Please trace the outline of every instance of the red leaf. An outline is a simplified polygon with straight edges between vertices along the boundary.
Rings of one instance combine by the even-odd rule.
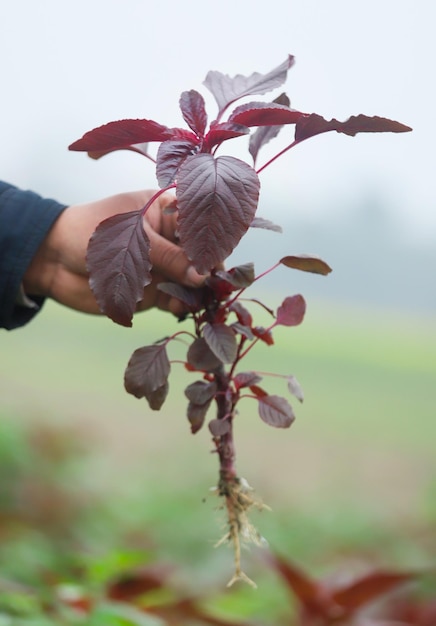
[[[251,327],[252,323],[252,317],[249,311],[239,302],[235,301],[230,305],[229,309],[236,314],[238,320],[241,324],[246,326]]]
[[[167,580],[173,569],[172,566],[162,565],[155,565],[144,568],[132,573],[124,574],[108,584],[106,594],[109,599],[122,602],[130,602],[137,597],[154,590],[164,588],[167,584]]]
[[[200,430],[204,423],[207,412],[210,406],[212,399],[202,404],[197,404],[191,401],[189,403],[187,409],[187,416],[191,426],[191,433],[194,434]]]
[[[138,349],[132,354],[124,375],[124,383],[126,391],[138,398],[146,397],[152,409],[157,410],[159,409],[166,397],[168,390],[167,382],[170,370],[170,365],[167,354],[165,344],[160,344],[143,347]]]
[[[237,355],[237,343],[235,333],[230,327],[225,324],[212,324],[208,323],[204,326],[203,333],[204,338],[212,352],[224,363],[232,363],[235,359]]]
[[[164,293],[181,301],[192,311],[198,311],[201,307],[203,302],[204,292],[203,288],[193,288],[185,287],[176,283],[158,283],[157,288]]]
[[[203,151],[208,152],[215,146],[229,139],[246,135],[250,132],[248,127],[239,124],[227,122],[213,125],[207,134],[204,140],[204,146]]]
[[[195,154],[199,147],[189,140],[167,140],[160,144],[157,154],[156,163],[156,174],[159,186],[163,188],[167,187],[175,181],[178,169],[188,156]]]
[[[410,127],[395,121],[377,116],[371,117],[364,115],[352,116],[343,123],[335,119],[328,121],[321,116],[316,114],[302,116],[297,123],[295,133],[295,141],[302,141],[308,138],[325,132],[334,131],[352,136],[362,132],[366,133],[371,132],[392,132],[397,133],[412,131]]]
[[[268,395],[263,397],[259,398],[258,407],[260,417],[263,421],[271,426],[278,428],[289,428],[295,419],[295,415],[291,406],[286,399],[275,395]]]
[[[196,370],[208,372],[212,372],[221,366],[222,362],[212,351],[206,342],[204,338],[200,337],[200,338],[195,339],[188,349],[187,358],[188,364]]]
[[[223,156],[216,159],[211,155],[203,153],[188,157],[178,171],[177,194],[179,213],[178,225],[181,245],[199,273],[204,275],[227,258],[236,246],[251,224],[257,207],[260,185],[256,172],[246,163],[230,156]]]
[[[90,275],[90,285],[101,311],[117,323],[126,326],[132,326],[132,318],[138,302],[142,300],[145,286],[151,282],[151,264],[149,258],[150,242],[143,228],[142,217],[140,210],[127,213],[117,214],[100,223],[90,240],[87,253],[87,265]]]
[[[69,146],[69,150],[93,152],[98,151],[103,151],[107,152],[124,148],[128,148],[133,145],[146,142],[163,141],[172,137],[171,129],[154,121],[145,119],[123,119],[125,120],[114,121],[94,129],[84,134],[82,138],[76,141]]]
[[[342,589],[337,590],[332,593],[333,600],[351,614],[355,612],[363,606],[377,599],[381,596],[398,587],[417,578],[417,573],[374,572],[356,581],[350,585]]]
[[[234,110],[229,118],[229,121],[238,123],[249,127],[256,126],[280,126],[286,124],[294,124],[299,120],[303,113],[293,110],[286,106],[275,103],[257,102],[251,102],[239,106]]]
[[[280,306],[277,311],[276,322],[277,325],[290,326],[294,326],[298,325],[303,321],[306,308],[306,304],[304,298],[300,295],[294,295],[296,296],[287,297]]]
[[[208,402],[215,396],[217,389],[216,382],[197,381],[192,383],[186,387],[185,392],[186,397],[193,403],[198,405],[202,405]]]
[[[284,257],[279,262],[287,267],[313,273],[324,275],[328,275],[332,270],[328,264],[320,258],[312,255],[300,254],[302,255],[292,255]]]
[[[254,372],[241,372],[234,377],[233,380],[235,387],[238,391],[241,388],[253,386],[257,385],[258,382],[261,382],[262,378]]]
[[[149,156],[148,151],[148,142],[143,143],[139,143],[123,148],[119,148],[139,153],[145,156]],[[96,160],[119,149],[110,149],[108,150],[92,151],[88,152],[88,156]]]
[[[250,391],[259,399],[267,397],[269,394],[256,384],[254,384],[249,386]]]
[[[257,94],[264,94],[278,87],[284,83],[287,77],[287,71],[294,63],[294,56],[288,55],[287,59],[281,64],[266,74],[261,74],[256,72],[248,76],[238,75],[232,78],[217,71],[212,71],[208,72],[204,84],[214,96],[217,102],[220,114],[232,103],[245,96]]]
[[[277,126],[265,126],[257,128],[255,132],[250,136],[249,145],[249,151],[253,158],[253,162],[256,163],[257,158],[260,148],[276,137],[284,126],[279,125]],[[275,103],[290,107],[290,101],[288,97],[284,92],[272,101]]]
[[[272,333],[270,329],[265,329],[264,327],[258,326],[253,328],[252,327],[253,334],[257,337],[262,341],[268,345],[273,345],[274,341]]]
[[[240,289],[248,287],[254,282],[255,278],[254,268],[254,264],[249,262],[245,264],[234,267],[227,271],[219,271],[215,274],[224,280],[225,280],[231,283],[233,287]]]
[[[207,116],[205,108],[205,103],[202,95],[198,92],[194,90],[182,92],[179,103],[184,119],[188,125],[199,137],[203,136],[206,128],[207,120]]]

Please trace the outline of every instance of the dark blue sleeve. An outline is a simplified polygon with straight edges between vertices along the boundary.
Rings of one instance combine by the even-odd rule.
[[[33,309],[16,303],[23,277],[29,264],[55,221],[66,206],[52,200],[43,198],[31,191],[22,191],[11,185],[0,181],[0,327],[10,330],[26,324],[37,312],[43,303],[44,299],[27,293],[37,304],[38,308]]]

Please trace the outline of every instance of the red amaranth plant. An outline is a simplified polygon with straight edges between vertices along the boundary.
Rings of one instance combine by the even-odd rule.
[[[279,265],[324,275],[332,271],[326,262],[316,257],[304,255],[286,255],[272,268],[257,276],[252,262],[223,271],[222,265],[250,227],[282,230],[268,220],[256,216],[260,187],[259,174],[287,151],[315,135],[332,131],[352,136],[362,132],[408,132],[409,127],[389,119],[356,115],[343,122],[292,109],[284,92],[271,102],[251,101],[233,107],[242,98],[265,94],[282,86],[295,59],[290,54],[284,62],[266,74],[238,75],[232,78],[214,70],[207,74],[204,84],[213,95],[218,106],[217,116],[209,125],[203,96],[195,90],[185,91],[180,98],[180,109],[188,128],[172,128],[148,119],[127,119],[108,123],[87,133],[70,146],[70,150],[85,151],[94,159],[116,150],[127,149],[140,153],[155,162],[159,190],[141,210],[110,217],[98,226],[89,243],[88,260],[91,287],[102,312],[118,324],[130,327],[137,303],[142,299],[144,287],[151,282],[150,243],[143,227],[143,218],[153,201],[167,190],[175,190],[179,243],[199,273],[209,275],[204,287],[196,290],[169,283],[161,284],[160,289],[183,302],[193,323],[193,332],[183,331],[134,351],[125,373],[125,389],[138,398],[146,398],[152,410],[159,410],[167,397],[171,364],[168,353],[171,342],[181,334],[189,338],[185,367],[200,376],[184,390],[188,401],[187,416],[193,433],[199,432],[213,403],[217,412],[208,424],[219,460],[218,494],[224,499],[228,517],[228,531],[222,539],[233,543],[235,554],[235,574],[229,584],[241,578],[251,582],[242,571],[240,553],[241,541],[260,541],[260,537],[249,521],[248,514],[252,507],[263,507],[245,480],[239,477],[236,470],[233,425],[241,399],[256,401],[259,416],[264,422],[277,428],[288,428],[295,419],[293,408],[285,397],[270,394],[260,385],[263,377],[259,372],[240,369],[244,358],[258,342],[273,344],[273,329],[278,326],[298,326],[303,320],[307,303],[301,295],[287,296],[275,311],[262,304],[272,317],[268,328],[257,326],[241,298],[249,286]],[[217,155],[225,141],[250,134],[248,147],[253,165],[229,155]],[[293,130],[289,145],[258,167],[259,152],[263,146],[289,127]],[[304,400],[301,388],[293,376],[284,375],[289,392],[299,400]],[[155,159],[150,155],[148,143],[160,143]]]

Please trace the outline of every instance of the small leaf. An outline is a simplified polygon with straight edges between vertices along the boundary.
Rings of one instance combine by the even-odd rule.
[[[240,289],[248,287],[254,282],[255,278],[254,267],[254,263],[247,263],[242,265],[237,266],[227,271],[220,271],[216,272],[216,275],[225,280],[231,283],[233,287]]]
[[[283,231],[281,226],[275,224],[271,221],[267,219],[260,217],[256,217],[251,221],[250,227],[255,228],[260,228],[270,230],[275,232],[282,233]]]
[[[211,399],[205,403],[200,405],[193,402],[189,402],[187,410],[187,416],[191,426],[191,433],[194,434],[198,432],[202,427],[204,423],[206,415],[211,403]]]
[[[250,327],[248,326],[243,325],[238,322],[234,322],[236,323],[231,324],[231,328],[237,333],[241,335],[250,341],[254,339],[254,335]]]
[[[186,397],[193,403],[198,405],[202,405],[206,403],[212,399],[215,395],[217,390],[217,386],[215,382],[197,381],[192,383],[186,387],[185,392]]]
[[[230,327],[223,323],[217,324],[213,324],[207,323],[203,329],[203,336],[209,347],[219,360],[224,363],[232,363],[235,359],[237,355],[237,343],[234,331]]]
[[[192,311],[196,311],[200,309],[203,303],[204,291],[202,288],[189,288],[176,283],[171,283],[158,283],[157,288],[164,293],[181,301]]]
[[[84,134],[82,138],[76,141],[69,146],[69,150],[76,151],[84,151],[89,152],[102,151],[106,152],[130,147],[137,144],[156,141],[164,141],[172,137],[171,129],[152,120],[144,119],[126,119],[107,123]]]
[[[303,114],[288,107],[276,103],[256,102],[251,102],[238,106],[229,117],[229,121],[241,124],[249,127],[256,126],[281,126],[287,124],[295,124]]]
[[[241,388],[253,386],[260,382],[261,382],[262,378],[255,372],[241,372],[234,377],[233,380],[235,387],[238,391]]]
[[[304,318],[306,307],[305,299],[300,295],[294,295],[286,298],[277,310],[276,320],[276,324],[286,326],[295,326],[300,324]]]
[[[214,437],[220,437],[224,435],[230,431],[230,424],[229,420],[225,419],[214,419],[209,422],[209,429],[211,433]]]
[[[188,125],[199,137],[203,137],[207,123],[207,117],[204,98],[200,93],[194,90],[182,92],[179,103],[182,114],[185,121]]]
[[[224,123],[215,124],[211,127],[204,140],[203,148],[203,152],[210,152],[213,147],[229,139],[243,136],[249,134],[250,130],[248,127],[232,122],[222,122]]]
[[[240,323],[245,326],[251,327],[252,323],[252,318],[251,314],[241,303],[236,300],[230,305],[229,310],[235,313]]]
[[[199,337],[192,343],[188,350],[187,357],[188,364],[196,370],[208,372],[212,372],[221,366],[222,362],[212,351],[203,337]]]
[[[267,397],[269,394],[264,390],[256,384],[253,384],[249,386],[250,391],[259,399]]]
[[[132,326],[132,319],[138,302],[143,299],[145,286],[151,282],[151,264],[149,258],[150,242],[143,228],[141,211],[132,212],[117,214],[100,223],[89,241],[87,255],[87,268],[90,274],[90,285],[101,311],[115,322],[124,326]]]
[[[156,174],[159,186],[163,188],[167,187],[175,181],[178,169],[188,156],[193,155],[198,150],[198,146],[191,141],[187,140],[166,140],[159,147],[156,160]]]
[[[291,406],[286,399],[275,395],[268,395],[258,399],[258,406],[259,414],[262,420],[271,426],[278,428],[289,428],[295,419],[295,415]]]
[[[144,156],[151,158],[148,152],[148,142],[144,142],[146,143],[141,143],[132,145],[127,147],[120,148],[121,151],[123,149],[131,151],[136,152]],[[88,152],[88,156],[93,159],[97,160],[102,157],[119,149],[110,149],[108,150],[92,151]]]
[[[236,246],[249,227],[255,214],[257,207],[260,185],[256,172],[246,163],[230,156],[223,156],[216,159],[211,154],[197,154],[186,159],[179,169],[176,195],[178,203],[179,213],[178,225],[181,245],[199,273],[205,274],[225,260]]]
[[[271,329],[265,329],[264,327],[260,326],[255,326],[257,327],[252,328],[253,334],[262,341],[268,345],[273,345],[274,343],[273,335],[272,334]]]
[[[321,116],[316,114],[304,115],[297,121],[295,132],[295,141],[299,142],[311,137],[325,132],[334,131],[352,136],[354,136],[358,133],[391,132],[397,133],[408,132],[412,130],[410,127],[395,121],[377,116],[371,117],[361,114],[356,116],[352,116],[344,122],[340,122],[334,118],[328,121]]]
[[[302,403],[304,399],[304,395],[302,389],[295,376],[291,375],[287,377],[287,383],[289,392],[293,395]]]
[[[266,74],[254,73],[249,76],[237,75],[232,78],[217,71],[212,71],[208,72],[204,84],[214,96],[217,102],[219,108],[220,114],[232,103],[245,96],[252,95],[262,95],[278,87],[284,83],[287,77],[287,71],[294,63],[294,56],[288,55],[287,59],[281,64]]]
[[[257,128],[255,132],[250,136],[249,145],[249,152],[253,158],[253,162],[256,163],[258,153],[261,147],[265,145],[271,140],[275,138],[283,127],[283,125],[279,125],[277,126],[265,126]],[[275,103],[290,107],[290,101],[288,97],[284,92],[272,101]]]
[[[138,398],[146,397],[152,409],[158,410],[165,399],[168,392],[167,382],[170,370],[170,365],[167,354],[166,348],[166,344],[159,344],[140,348],[135,351],[130,359],[125,372],[124,381],[124,385],[127,392]]]
[[[284,257],[279,262],[287,267],[313,273],[324,275],[328,275],[332,270],[328,264],[319,257],[312,255],[300,254],[302,255],[291,255]]]

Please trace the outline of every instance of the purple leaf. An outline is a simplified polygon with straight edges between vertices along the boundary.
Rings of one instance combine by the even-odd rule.
[[[236,246],[251,224],[257,208],[260,184],[256,172],[246,163],[230,156],[223,156],[216,159],[210,154],[197,154],[186,159],[179,169],[177,187],[177,196],[179,212],[178,226],[181,245],[199,273],[204,275],[227,258]]]
[[[200,288],[189,288],[176,283],[158,283],[157,288],[164,293],[181,301],[192,311],[197,311],[202,307],[204,291]]]
[[[144,293],[144,287],[151,282],[151,264],[149,258],[150,242],[143,228],[141,210],[132,212],[117,214],[100,223],[90,240],[87,253],[87,265],[90,275],[90,285],[101,311],[117,323],[126,326],[132,326],[132,318],[138,302],[142,300]]]
[[[235,301],[230,305],[229,310],[235,313],[240,323],[245,326],[251,327],[253,320],[250,312],[239,302]]]
[[[177,175],[177,171],[186,158],[194,154],[198,151],[198,146],[189,140],[167,140],[160,144],[157,154],[156,163],[156,174],[159,186],[163,188],[167,187],[173,183]]]
[[[261,382],[262,378],[257,373],[253,372],[242,372],[238,374],[232,379],[237,390],[246,387],[250,387],[257,384],[257,383]]]
[[[143,119],[125,119],[118,121],[114,121],[94,129],[84,134],[82,138],[76,141],[69,146],[69,150],[93,152],[98,151],[105,151],[105,152],[127,148],[134,145],[146,142],[163,141],[172,137],[172,132],[169,128],[151,120]]]
[[[392,132],[396,133],[412,131],[410,127],[395,121],[377,116],[371,117],[364,115],[353,116],[344,122],[341,122],[335,119],[328,121],[321,116],[316,114],[303,115],[296,124],[295,135],[295,141],[299,142],[311,137],[325,132],[334,131],[352,136],[362,132],[366,133],[371,132]]]
[[[301,254],[302,255],[291,255],[284,257],[279,262],[287,267],[313,273],[324,275],[328,275],[332,270],[330,266],[327,263],[317,256]]]
[[[191,425],[191,431],[193,435],[200,430],[204,423],[205,417],[212,401],[210,400],[203,404],[199,405],[192,402],[189,402],[187,409],[187,416],[189,421]]]
[[[255,228],[260,228],[270,230],[275,232],[282,233],[283,231],[281,226],[275,224],[271,221],[261,217],[255,217],[250,225],[250,227]]]
[[[215,396],[217,389],[216,382],[208,382],[200,380],[190,384],[185,390],[185,394],[188,399],[193,403],[198,405],[202,405],[211,400]]]
[[[204,140],[203,152],[208,152],[216,145],[221,143],[229,139],[243,136],[249,134],[250,131],[248,127],[243,125],[229,122],[222,122],[224,123],[215,124],[211,127]]]
[[[258,398],[258,408],[260,417],[263,421],[271,426],[278,428],[286,428],[290,427],[294,420],[295,416],[292,408],[285,398],[274,395],[267,395]]]
[[[294,124],[299,120],[303,113],[293,110],[286,106],[275,103],[259,102],[251,102],[238,106],[229,117],[229,121],[238,123],[249,127],[256,126],[280,126],[286,124]]]
[[[237,333],[238,333],[250,341],[254,339],[254,335],[250,327],[248,326],[243,325],[238,322],[234,322],[236,323],[231,324],[231,328]]]
[[[148,157],[152,160],[155,160],[148,154],[148,142],[140,143],[136,144],[126,147],[120,148],[120,150],[123,149],[135,152]],[[119,149],[109,149],[110,150],[92,151],[88,152],[88,156],[93,159],[97,160],[102,157]]]
[[[195,369],[200,371],[211,372],[222,366],[222,361],[216,357],[206,342],[204,338],[201,337],[194,340],[194,341],[190,346],[188,350],[187,357],[188,364]]]
[[[254,73],[249,76],[237,75],[234,78],[217,71],[209,71],[203,84],[206,86],[213,95],[218,105],[220,115],[231,104],[242,97],[250,95],[262,95],[282,85],[285,81],[287,77],[287,71],[294,63],[294,57],[289,55],[286,60],[277,67],[266,74]]]
[[[124,383],[126,391],[138,398],[145,397],[149,402],[151,408],[155,410],[159,409],[166,397],[168,390],[168,378],[170,370],[170,365],[167,354],[166,348],[166,344],[161,344],[143,347],[136,350],[131,357],[125,372]]]
[[[250,136],[249,145],[249,151],[253,158],[253,162],[256,163],[257,158],[260,148],[276,137],[284,126],[281,125],[275,126],[260,127]],[[290,107],[290,101],[288,97],[284,92],[272,101],[275,103]]]
[[[219,360],[225,363],[232,363],[235,359],[237,355],[237,343],[235,333],[230,327],[225,324],[212,324],[208,323],[204,326],[203,333],[204,339],[209,347]]]
[[[195,90],[182,92],[179,103],[185,121],[188,125],[199,137],[203,137],[206,128],[207,120],[207,116],[205,108],[205,104],[203,96]]]
[[[276,320],[276,324],[286,326],[295,326],[300,324],[304,318],[306,307],[305,299],[300,295],[294,295],[286,298],[277,310]]]
[[[216,272],[216,275],[230,283],[234,287],[238,289],[246,288],[252,284],[255,280],[254,267],[254,263],[248,263],[232,268],[228,271],[220,271]]]
[[[289,392],[293,395],[302,403],[304,399],[304,395],[301,387],[295,376],[291,375],[287,377],[287,384]]]
[[[211,433],[214,437],[220,437],[224,435],[230,431],[230,424],[229,420],[225,419],[214,419],[209,422],[209,429]]]

